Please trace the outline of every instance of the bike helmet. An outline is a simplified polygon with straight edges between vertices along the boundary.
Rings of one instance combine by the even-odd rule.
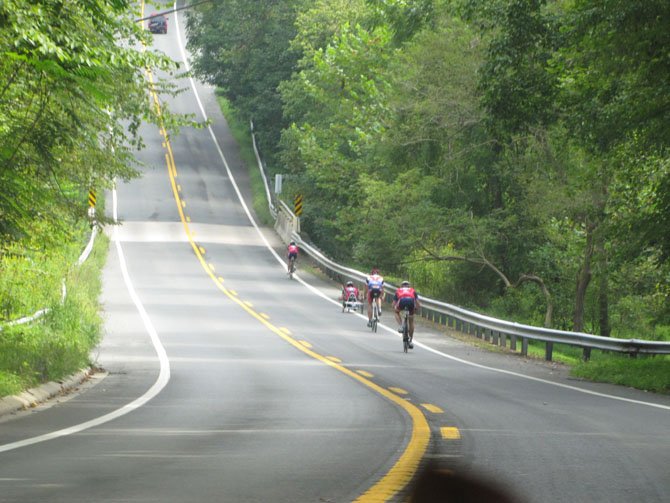
[[[353,282],[352,281],[348,281],[346,284],[346,286],[353,286]]]
[[[380,273],[379,272],[377,268],[376,268],[372,268],[371,273],[372,275]]]
[[[291,240],[289,244],[291,245],[295,245],[296,244],[295,241]]]
[[[405,287],[406,286],[410,286],[410,282],[406,280],[401,283],[401,286]]]

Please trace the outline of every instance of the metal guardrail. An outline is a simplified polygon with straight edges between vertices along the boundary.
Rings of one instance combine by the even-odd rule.
[[[589,360],[592,349],[623,353],[633,356],[640,354],[670,354],[670,343],[637,339],[622,339],[598,336],[579,332],[561,331],[511,322],[483,315],[433,299],[421,297],[421,316],[431,321],[474,336],[502,347],[508,347],[515,352],[518,348],[523,355],[527,355],[529,340],[545,342],[545,360],[552,361],[553,344],[562,344],[583,348],[583,360]],[[275,212],[275,228],[285,243],[292,240],[328,273],[330,277],[343,283],[347,280],[356,281],[363,285],[368,275],[363,272],[340,265],[329,258],[312,244],[304,241],[300,235],[300,220],[283,201],[279,200]],[[385,287],[384,300],[390,303],[396,287],[388,283]],[[256,152],[261,172],[267,188],[266,176],[257,151]],[[271,208],[275,208],[272,203],[268,189],[267,193]]]
[[[529,339],[546,343],[545,357],[548,361],[552,360],[553,344],[564,344],[583,348],[583,358],[588,361],[592,349],[596,349],[624,353],[633,356],[639,354],[670,354],[670,343],[636,339],[622,339],[598,336],[584,333],[550,329],[511,322],[483,315],[433,299],[421,297],[421,316],[433,322],[450,327],[506,348],[509,340],[510,350],[517,350],[518,345],[522,354],[527,355]],[[367,276],[365,273],[340,265],[327,257],[313,245],[302,240],[299,234],[294,232],[290,236],[305,252],[334,278],[342,282],[347,279],[364,284]],[[396,287],[389,283],[385,288],[385,301],[390,302]]]

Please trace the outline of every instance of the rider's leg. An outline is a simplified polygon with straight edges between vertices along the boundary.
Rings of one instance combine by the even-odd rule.
[[[414,329],[414,315],[410,315],[409,318],[409,324],[408,322],[409,327],[409,331],[410,341],[413,337]]]
[[[395,307],[394,312],[394,316],[398,324],[398,325],[402,325],[402,321],[400,315],[399,309]]]

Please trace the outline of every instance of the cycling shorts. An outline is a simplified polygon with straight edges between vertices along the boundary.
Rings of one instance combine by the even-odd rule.
[[[368,291],[368,302],[371,303],[373,299],[380,297],[382,297],[382,290],[377,289],[373,289]]]
[[[292,258],[297,259],[298,253],[296,252],[292,252],[294,253],[289,253],[288,256],[289,261]]]
[[[396,312],[400,312],[406,308],[409,308],[409,314],[414,316],[415,308],[415,299],[407,297],[399,299],[399,300],[396,306]]]

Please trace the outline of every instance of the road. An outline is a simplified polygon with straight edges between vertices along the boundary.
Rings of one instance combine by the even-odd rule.
[[[121,185],[107,201],[122,224],[109,230],[112,241],[102,294],[106,333],[95,357],[103,371],[70,397],[0,420],[0,502],[181,502],[188,501],[289,502],[403,501],[413,476],[427,463],[491,480],[520,502],[662,502],[670,495],[670,398],[617,387],[570,380],[559,367],[514,356],[490,353],[451,338],[427,326],[418,327],[416,349],[405,355],[392,323],[373,335],[358,315],[340,312],[335,285],[301,269],[296,280],[289,280],[280,259],[284,246],[271,229],[258,228],[248,207],[248,176],[210,88],[184,79],[185,92],[170,102],[170,108],[211,118],[212,128],[186,130],[167,141],[154,126],[142,130],[148,147],[137,155],[145,165],[143,178]],[[156,37],[156,47],[175,59],[183,60],[183,21],[171,15],[169,34]]]

